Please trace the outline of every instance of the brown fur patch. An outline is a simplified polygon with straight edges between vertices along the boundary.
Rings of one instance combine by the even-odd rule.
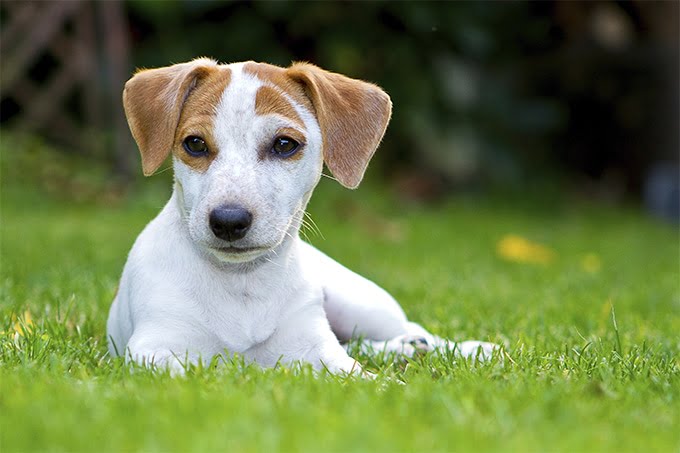
[[[205,58],[201,58],[190,62],[166,67],[139,71],[126,83],[123,95],[123,100],[126,116],[132,133],[138,145],[141,154],[143,171],[145,175],[153,174],[163,162],[173,148],[175,135],[182,109],[188,94],[197,81],[218,67],[215,61]]]
[[[313,104],[322,134],[324,161],[339,182],[347,188],[356,188],[362,179],[369,161],[376,150],[384,134],[391,115],[391,102],[389,96],[381,89],[375,85],[321,69],[311,64],[298,63],[291,66],[286,72],[289,78],[304,86]]]
[[[303,86],[292,79],[287,74],[287,69],[265,63],[247,62],[243,68],[244,72],[252,74],[261,80],[271,83],[288,95],[297,103],[305,108],[312,113],[314,113],[314,107],[311,101],[307,95]]]
[[[183,106],[177,128],[174,135],[173,155],[195,170],[201,172],[206,171],[217,155],[218,149],[215,142],[213,132],[214,119],[216,112],[216,108],[224,91],[230,82],[231,78],[231,69],[224,67],[218,66],[196,81],[195,85],[188,94]],[[207,144],[209,151],[209,155],[196,157],[190,155],[183,149],[183,142],[187,136],[197,136],[203,139]]]
[[[256,114],[261,115],[277,114],[290,120],[304,128],[304,124],[292,104],[276,89],[270,86],[260,86],[256,94],[255,106]]]

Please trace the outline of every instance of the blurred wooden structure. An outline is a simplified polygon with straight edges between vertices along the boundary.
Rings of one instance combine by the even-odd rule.
[[[127,22],[123,5],[120,1],[62,0],[49,2],[26,0],[5,0],[0,3],[2,26],[0,33],[0,98],[2,102],[2,123],[21,130],[36,133],[76,151],[114,157],[117,172],[122,176],[130,175],[133,145],[126,124],[120,100],[123,85],[130,72],[130,64]]]

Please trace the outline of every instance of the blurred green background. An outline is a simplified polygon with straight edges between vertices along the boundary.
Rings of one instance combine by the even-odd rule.
[[[678,137],[679,1],[406,2],[22,1],[0,0],[0,425],[1,451],[154,451],[613,451],[678,451],[680,316]],[[138,154],[120,105],[123,86],[136,67],[164,66],[203,55],[227,62],[251,59],[284,65],[299,59],[383,86],[394,100],[394,118],[361,187],[353,193],[324,177],[308,209],[317,225],[302,232],[316,247],[392,292],[411,318],[443,338],[491,340],[507,347],[507,360],[479,366],[429,355],[399,365],[362,355],[359,360],[395,380],[344,382],[291,375],[283,368],[265,372],[232,364],[196,371],[182,380],[129,367],[106,354],[106,317],[131,243],[167,200],[172,189],[169,163],[154,177],[143,179]]]
[[[671,1],[415,2],[302,2],[140,1],[120,2],[27,2],[5,1],[0,6],[2,73],[0,88],[3,141],[20,131],[38,137],[75,161],[96,161],[112,171],[104,182],[126,192],[139,175],[137,151],[127,129],[120,103],[122,85],[136,67],[162,66],[204,55],[226,62],[257,60],[285,66],[295,60],[306,60],[330,70],[378,83],[392,96],[395,116],[367,177],[385,182],[399,198],[425,204],[459,192],[481,194],[514,191],[595,198],[618,203],[631,201],[664,218],[678,220],[678,63],[678,2]]]

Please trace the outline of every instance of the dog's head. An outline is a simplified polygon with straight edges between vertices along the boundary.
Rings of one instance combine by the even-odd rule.
[[[127,82],[123,96],[125,111],[131,131],[140,149],[144,174],[153,174],[172,151],[173,157],[177,196],[191,239],[224,262],[246,262],[263,255],[297,233],[303,213],[312,191],[319,181],[324,161],[340,184],[350,188],[358,186],[389,122],[391,107],[390,97],[377,86],[323,70],[311,64],[299,63],[287,68],[252,62],[221,65],[210,59],[203,58],[167,67],[140,71]]]

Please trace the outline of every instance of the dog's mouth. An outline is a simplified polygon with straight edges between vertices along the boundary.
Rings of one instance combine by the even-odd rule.
[[[263,250],[262,248],[250,247],[241,247],[227,246],[225,247],[215,247],[215,249],[224,253],[233,254],[241,254],[250,253]]]
[[[243,262],[250,261],[262,255],[270,249],[266,247],[246,247],[224,246],[222,247],[211,247],[210,250],[217,258],[223,261],[234,262]]]

